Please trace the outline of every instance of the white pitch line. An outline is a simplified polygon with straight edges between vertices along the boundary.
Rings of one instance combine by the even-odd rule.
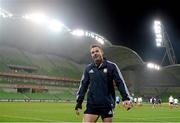
[[[51,120],[46,120],[38,118],[26,117],[18,116],[14,116],[4,115],[0,115],[0,117],[4,117],[15,118],[24,119],[35,120],[47,122],[56,122]]]

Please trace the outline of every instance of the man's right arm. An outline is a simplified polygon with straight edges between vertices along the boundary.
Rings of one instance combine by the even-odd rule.
[[[89,75],[87,69],[87,67],[86,67],[82,76],[80,84],[79,89],[77,93],[77,101],[76,99],[77,104],[75,108],[75,110],[82,109],[82,103],[84,99],[84,97],[87,91],[89,83]]]

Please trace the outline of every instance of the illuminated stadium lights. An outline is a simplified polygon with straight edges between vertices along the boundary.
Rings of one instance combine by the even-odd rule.
[[[106,40],[106,39],[99,35],[93,32],[88,31],[84,31],[81,29],[73,30],[73,31],[59,21],[54,19],[48,18],[50,17],[45,16],[45,14],[41,13],[33,13],[31,14],[26,14],[23,16],[14,16],[15,19],[16,18],[21,18],[27,20],[31,20],[29,21],[35,22],[39,24],[43,24],[48,26],[49,28],[50,29],[55,32],[59,32],[59,31],[63,30],[67,32],[69,32],[73,35],[81,37],[81,36],[85,36],[91,38],[95,40],[101,44],[104,45],[104,44]],[[0,17],[6,18],[7,17],[12,17],[13,15],[10,13],[0,8]]]
[[[51,19],[46,16],[44,15],[46,14],[39,13],[35,13],[33,14],[27,14],[21,17],[24,19],[29,20],[35,22],[39,24],[43,24],[48,25],[49,29],[55,32],[58,32],[62,30],[63,29],[67,31],[68,32],[71,30],[59,21],[55,19]]]
[[[162,26],[161,22],[156,20],[155,22],[154,20],[154,29],[156,36],[156,46],[159,47],[163,46],[163,45],[162,42],[163,44],[162,40],[163,36],[162,35],[162,27],[160,26]]]
[[[158,33],[156,34],[161,33],[161,25],[156,25],[154,26],[155,32],[156,33]]]
[[[38,23],[47,22],[47,18],[44,14],[40,13],[36,13],[32,14],[27,14],[24,16],[21,17],[28,20],[31,20]]]
[[[164,25],[158,20],[155,20],[154,22],[154,26],[153,26],[154,28],[156,45],[158,47],[162,47],[166,48],[164,56],[162,60],[161,65],[162,65],[165,60],[165,59],[167,55],[170,64],[176,64],[177,61],[176,58],[173,48],[172,44],[169,37]]]
[[[84,33],[86,34],[86,36],[94,39],[100,43],[100,44],[104,45],[105,41],[104,42],[105,39],[101,36],[95,33],[91,32],[86,31],[88,32]]]
[[[5,18],[10,18],[14,15],[13,14],[1,8],[0,9],[0,17]]]
[[[102,38],[98,37],[96,39],[99,43],[104,44],[104,40]]]
[[[99,42],[100,44],[104,45],[105,41],[104,42],[105,39],[101,36],[95,33],[87,31],[84,31],[80,29],[78,29],[71,32],[71,33],[76,36],[84,36],[92,38]]]
[[[52,31],[57,32],[61,31],[63,27],[63,24],[59,21],[54,19],[49,22],[49,27]]]
[[[155,25],[161,25],[161,22],[157,20],[154,21]]]
[[[75,29],[77,30],[73,30],[71,33],[76,36],[84,36],[84,34],[85,34],[83,30],[79,29]]]
[[[156,39],[156,46],[158,47],[162,46],[162,39]]]
[[[104,43],[104,38],[101,36],[95,33],[86,31],[85,34],[85,36],[90,37],[94,39],[99,42],[99,43],[103,45]]]
[[[155,40],[157,41],[155,42],[162,42],[162,39],[160,38]]]
[[[159,47],[161,46],[161,43],[156,43],[156,46]]]
[[[156,34],[156,38],[162,38],[162,35],[160,34]]]
[[[152,63],[147,63],[147,67],[151,69],[160,70],[160,66],[156,64]]]

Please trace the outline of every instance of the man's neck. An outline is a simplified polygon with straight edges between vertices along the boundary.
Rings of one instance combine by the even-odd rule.
[[[103,63],[103,60],[99,61],[96,61],[95,63],[98,68],[100,68]]]

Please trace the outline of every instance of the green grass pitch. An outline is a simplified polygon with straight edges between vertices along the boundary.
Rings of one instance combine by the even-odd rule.
[[[36,102],[0,102],[0,122],[81,122],[82,120],[83,112],[85,108],[83,106],[83,109],[80,116],[76,116],[74,110],[75,103],[56,103]],[[160,107],[155,107],[154,109],[151,105],[147,104],[140,107],[136,106],[134,106],[131,110],[127,111],[121,106],[120,107],[116,107],[114,112],[115,112],[113,120],[115,122],[180,122],[180,107],[171,109],[168,106],[168,104],[164,104]],[[101,118],[97,121],[101,122]]]

